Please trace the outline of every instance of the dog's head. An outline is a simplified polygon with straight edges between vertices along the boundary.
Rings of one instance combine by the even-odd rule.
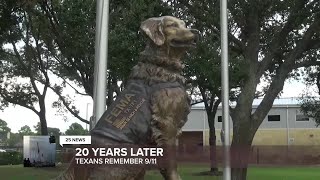
[[[177,18],[170,16],[165,16],[161,17],[156,17],[150,18],[142,22],[140,28],[145,35],[150,38],[150,39],[155,45],[160,46],[166,45],[175,48],[183,48],[194,47],[198,41],[199,39],[200,34],[198,30],[186,28],[185,22]]]

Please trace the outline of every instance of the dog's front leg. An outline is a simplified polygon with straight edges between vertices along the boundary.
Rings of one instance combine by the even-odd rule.
[[[166,162],[163,162],[161,167],[160,168],[160,172],[164,179],[167,180],[181,180],[181,179],[177,171],[176,151],[175,148],[175,138],[174,138],[171,140],[167,141],[165,146],[162,145],[162,147],[164,147],[166,152],[165,153],[166,158],[165,156],[164,160]]]
[[[160,171],[165,180],[181,180],[177,170],[176,153],[176,138],[179,131],[181,127],[181,119],[185,119],[189,107],[186,93],[182,89],[178,88],[171,88],[157,91],[152,97],[152,119],[151,121],[152,139],[156,144],[156,145],[164,148],[165,152],[165,162],[161,166]]]
[[[164,150],[164,157],[160,159],[159,163],[159,167],[161,175],[162,175],[165,180],[181,180],[177,170],[176,151],[175,145],[176,139],[177,138],[172,137],[168,137],[162,132],[158,130],[154,129],[153,130],[154,134],[159,138],[155,139],[156,144],[158,147],[162,147]]]

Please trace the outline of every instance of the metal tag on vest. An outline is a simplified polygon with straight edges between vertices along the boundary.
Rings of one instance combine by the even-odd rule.
[[[112,108],[103,120],[115,127],[119,129],[123,129],[127,124],[133,118],[136,113],[141,107],[146,100],[141,96],[137,95],[139,94],[134,94],[127,93],[116,99],[116,100],[112,106],[111,108]]]

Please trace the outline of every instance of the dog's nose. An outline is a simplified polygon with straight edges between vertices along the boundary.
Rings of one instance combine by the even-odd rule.
[[[201,36],[201,34],[199,30],[195,29],[191,29],[190,31],[194,34],[195,34],[196,39],[195,37],[196,42],[198,42],[200,40]]]
[[[190,29],[190,30],[192,33],[200,35],[200,31],[196,29]]]

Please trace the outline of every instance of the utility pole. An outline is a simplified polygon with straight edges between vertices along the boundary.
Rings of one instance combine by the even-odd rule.
[[[105,103],[106,95],[106,84],[107,68],[108,48],[109,14],[109,0],[97,0],[96,26],[95,49],[95,58],[94,81],[93,114],[90,124],[90,131],[94,127],[106,109],[106,101]]]
[[[228,23],[227,4],[227,0],[220,0],[220,10],[221,32],[221,48],[222,52],[221,56],[222,82],[222,116],[223,120],[224,142],[224,162],[225,160],[224,167],[223,180],[231,180],[230,156],[230,132],[229,111],[229,70],[228,66],[229,62],[228,57]]]

